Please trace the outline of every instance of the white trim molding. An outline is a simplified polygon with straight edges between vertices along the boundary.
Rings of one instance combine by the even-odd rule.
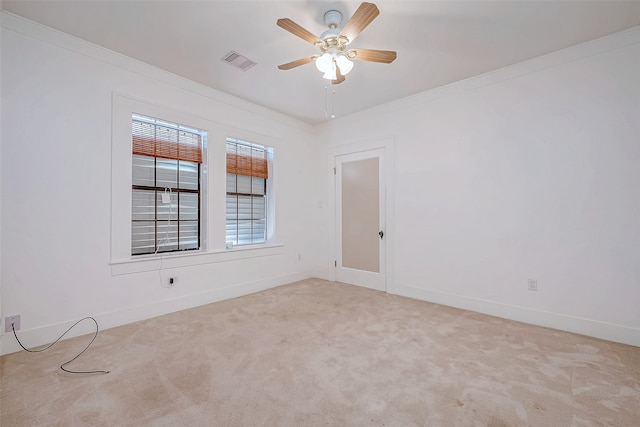
[[[493,301],[468,297],[402,285],[396,285],[394,294],[415,299],[471,311],[525,323],[578,334],[597,338],[609,341],[640,347],[640,329],[561,314],[500,303]]]
[[[334,267],[334,262],[337,258],[336,243],[336,231],[337,227],[335,215],[336,206],[335,199],[336,188],[334,170],[336,157],[343,155],[379,149],[384,149],[385,188],[386,212],[385,246],[386,250],[385,256],[386,262],[385,270],[386,274],[386,292],[395,293],[395,247],[396,243],[395,234],[395,140],[393,135],[346,144],[333,147],[329,150],[328,166],[328,180],[329,184],[328,199],[328,212],[330,216],[328,243],[328,264],[330,280],[335,280],[336,271]]]

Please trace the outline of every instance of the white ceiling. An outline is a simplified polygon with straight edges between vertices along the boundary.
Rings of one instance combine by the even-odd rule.
[[[178,1],[65,1],[3,0],[2,7],[6,10],[214,88],[313,124],[325,121],[325,87],[335,90],[335,114],[342,116],[516,63],[632,27],[640,25],[640,1],[535,1],[513,0],[491,1],[406,1],[374,0],[381,13],[349,47],[396,50],[399,58],[392,64],[358,62],[343,84],[333,86],[323,79],[312,63],[287,71],[278,70],[277,65],[318,53],[314,46],[276,26],[276,19],[286,16],[318,36],[326,29],[322,16],[327,10],[336,9],[344,14],[343,25],[359,6],[360,1],[244,1]],[[233,49],[258,64],[243,72],[220,59]]]

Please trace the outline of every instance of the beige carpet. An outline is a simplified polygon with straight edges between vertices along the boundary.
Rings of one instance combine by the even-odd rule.
[[[640,426],[640,348],[622,345],[381,293],[362,288],[314,279],[101,332],[89,351],[68,368],[72,369],[110,369],[110,374],[83,376],[64,373],[57,366],[75,355],[90,337],[67,339],[43,354],[14,353],[1,358],[1,426],[278,426]]]

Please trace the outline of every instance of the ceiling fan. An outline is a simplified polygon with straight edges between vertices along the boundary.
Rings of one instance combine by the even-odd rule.
[[[330,10],[324,14],[324,22],[330,28],[319,37],[287,18],[278,19],[277,25],[285,30],[318,47],[322,53],[303,58],[277,66],[282,70],[288,70],[315,61],[316,66],[323,74],[323,78],[331,80],[333,84],[343,83],[346,74],[350,72],[353,67],[353,60],[387,63],[393,62],[397,56],[395,51],[364,49],[349,49],[348,45],[379,15],[379,11],[375,4],[363,2],[342,29],[337,30],[342,20],[342,14],[336,10]]]

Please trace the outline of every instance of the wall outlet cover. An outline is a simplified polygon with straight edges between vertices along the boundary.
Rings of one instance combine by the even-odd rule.
[[[12,323],[13,325],[13,329],[17,330],[16,331],[20,329],[20,315],[14,315],[12,316],[7,316],[5,319],[5,333],[13,332],[12,331]]]

